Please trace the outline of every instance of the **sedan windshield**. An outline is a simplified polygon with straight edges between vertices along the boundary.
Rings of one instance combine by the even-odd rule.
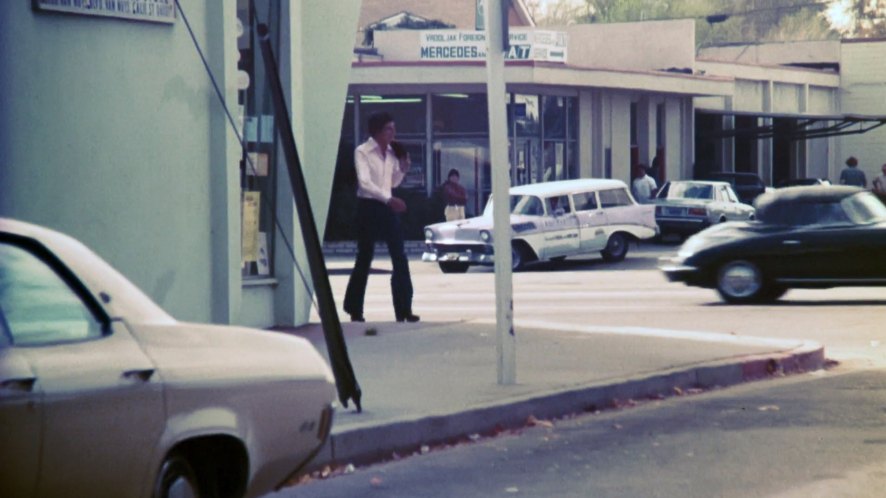
[[[659,194],[659,198],[676,199],[711,199],[713,195],[713,189],[711,185],[688,182],[670,182],[667,187]]]

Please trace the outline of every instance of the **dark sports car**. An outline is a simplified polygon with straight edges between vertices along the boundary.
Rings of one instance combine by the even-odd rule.
[[[681,247],[676,256],[662,259],[661,269],[670,281],[684,282],[688,285],[717,289],[723,300],[732,303],[752,303],[778,300],[789,288],[826,288],[840,286],[886,286],[886,207],[871,193],[855,187],[838,186],[822,187],[791,187],[765,194],[757,200],[756,221],[726,223],[713,226],[689,238]]]

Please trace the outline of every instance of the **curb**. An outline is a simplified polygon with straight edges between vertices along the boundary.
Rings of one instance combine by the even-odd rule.
[[[530,416],[540,419],[556,418],[575,413],[589,412],[617,405],[619,400],[658,398],[673,396],[677,387],[682,390],[723,387],[790,374],[820,370],[825,364],[824,348],[819,343],[807,342],[789,352],[755,355],[694,366],[688,369],[676,369],[643,377],[634,377],[564,389],[542,394],[538,394],[448,413],[393,421],[373,426],[349,429],[336,433],[334,429],[327,442],[309,466],[309,471],[329,466],[352,464],[369,464],[391,459],[394,454],[406,455],[418,450],[422,447],[463,441],[474,435],[493,435],[505,430],[525,427]]]

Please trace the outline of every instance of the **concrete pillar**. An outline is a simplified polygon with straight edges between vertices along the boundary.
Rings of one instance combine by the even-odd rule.
[[[734,160],[735,141],[734,137],[726,137],[721,140],[720,158],[721,168],[724,171],[735,171]],[[731,114],[724,114],[722,120],[723,131],[728,132],[735,129],[735,116]],[[724,97],[724,110],[729,111],[733,110],[733,97]]]
[[[631,100],[629,95],[621,93],[613,93],[611,97],[610,115],[611,143],[611,177],[630,183],[631,179],[630,162],[630,112]]]
[[[766,184],[771,184],[772,180],[772,170],[773,138],[764,138],[759,140],[758,155],[759,174]],[[768,113],[772,112],[773,86],[773,81],[762,82],[763,112]],[[758,126],[772,126],[773,122],[772,118],[759,118]]]
[[[604,113],[606,108],[601,90],[597,89],[591,91],[591,123],[590,127],[591,147],[590,151],[591,155],[591,176],[597,178],[604,178],[606,155],[606,148],[609,147],[607,128],[604,124]]]
[[[213,322],[227,324],[240,322],[240,316],[242,291],[240,269],[241,252],[240,219],[240,190],[238,166],[240,147],[236,134],[231,127],[217,98],[213,94],[210,105],[212,109],[209,126],[210,180],[209,190],[211,210],[210,218],[212,270],[212,288],[211,317]],[[237,70],[236,58],[230,55],[237,53],[236,20],[236,0],[225,0],[221,2],[210,2],[206,4],[206,25],[208,46],[220,48],[206,50],[213,73],[220,78],[219,85],[225,93],[224,98],[229,103],[237,103],[237,91],[235,85],[226,83],[236,80]]]
[[[350,75],[353,46],[353,34],[357,28],[361,0],[342,0],[335,2],[315,2],[307,0],[290,0],[283,3],[284,35],[284,46],[281,52],[281,74],[289,81],[283,81],[284,88],[289,88],[293,128],[316,223],[322,239],[326,222],[340,136],[341,122]],[[298,270],[290,280],[294,285],[278,287],[275,296],[275,321],[279,324],[303,324],[309,320],[313,292],[304,245],[299,236],[292,239],[295,251],[297,268],[305,276],[303,280]],[[277,198],[282,217],[294,211],[291,191],[288,196]],[[293,216],[286,229],[292,228],[294,234],[301,234],[297,218]],[[280,263],[285,246],[278,243],[277,254]],[[284,175],[278,183],[288,184]]]
[[[594,176],[592,167],[593,161],[592,153],[593,149],[592,133],[596,130],[592,123],[593,119],[593,111],[595,108],[592,103],[593,95],[591,91],[587,89],[583,89],[579,91],[578,100],[578,130],[577,130],[579,154],[579,166],[578,164],[579,177],[584,178],[590,178]]]
[[[649,96],[644,96],[639,99],[637,106],[637,117],[638,121],[637,136],[638,154],[640,163],[650,167],[651,161],[655,154],[657,146],[656,139],[656,106],[653,101]]]
[[[688,177],[683,169],[687,163],[683,152],[689,147],[685,142],[691,138],[683,133],[683,115],[681,102],[681,98],[670,97],[665,100],[665,129],[664,133],[665,153],[665,179],[674,179],[691,178],[691,170]],[[689,164],[691,168],[691,162]]]

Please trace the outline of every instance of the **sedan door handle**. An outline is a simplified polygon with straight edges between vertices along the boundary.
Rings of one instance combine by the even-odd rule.
[[[152,369],[137,369],[125,371],[122,374],[124,378],[137,380],[142,382],[146,382],[150,380],[156,369],[150,368]]]
[[[783,245],[799,245],[802,243],[798,240],[794,240],[790,239],[792,240],[785,240],[783,241]]]
[[[23,378],[16,378],[4,380],[0,383],[0,388],[5,389],[27,392],[32,392],[37,379],[36,377],[27,377]]]

